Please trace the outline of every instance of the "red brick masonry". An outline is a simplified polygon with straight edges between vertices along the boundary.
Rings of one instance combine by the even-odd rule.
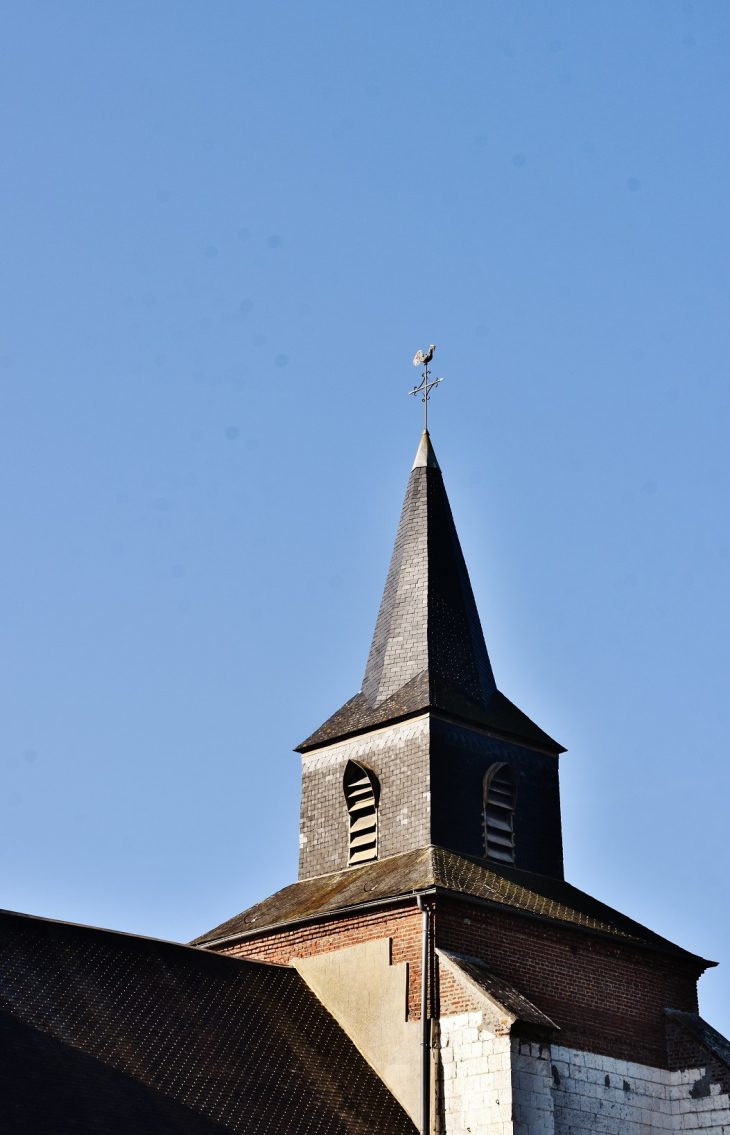
[[[561,1028],[556,1040],[564,1046],[659,1067],[669,1068],[664,1008],[697,1012],[696,983],[702,969],[695,960],[591,933],[579,926],[568,926],[435,895],[428,900],[433,916],[432,945],[480,959],[513,985]],[[356,912],[324,916],[319,920],[255,932],[239,942],[217,948],[235,956],[287,964],[291,959],[352,946],[373,939],[392,937],[392,961],[409,963],[409,1016],[419,1017],[421,972],[421,917],[414,900]],[[471,994],[446,971],[440,976],[433,964],[435,1015],[452,1015],[475,1007]]]

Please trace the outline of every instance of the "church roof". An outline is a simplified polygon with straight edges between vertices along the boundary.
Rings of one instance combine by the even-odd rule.
[[[459,854],[437,846],[429,846],[368,864],[297,882],[283,889],[195,940],[192,945],[213,945],[235,937],[244,936],[285,924],[380,901],[410,896],[415,892],[433,889],[487,901],[498,906],[605,934],[615,938],[691,958],[696,957],[562,880]]]
[[[511,984],[497,974],[480,959],[437,947],[436,952],[440,959],[446,962],[452,973],[464,984],[484,993],[517,1022],[554,1033],[560,1030],[558,1025]]]
[[[564,750],[497,690],[477,609],[442,476],[428,433],[424,431],[407,487],[397,535],[361,690],[298,747],[302,752],[431,708],[555,752]]]
[[[0,1129],[37,1135],[68,1128],[82,1135],[213,1135],[220,1131],[320,1135],[413,1135],[415,1128],[404,1110],[294,969],[235,959],[171,943],[0,911]]]

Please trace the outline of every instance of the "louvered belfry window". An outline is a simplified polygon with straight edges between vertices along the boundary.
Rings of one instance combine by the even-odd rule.
[[[484,822],[485,850],[487,857],[505,863],[514,864],[515,853],[513,821],[516,798],[516,789],[514,777],[508,764],[494,764],[485,775],[484,784]]]
[[[364,766],[354,761],[348,761],[344,775],[343,785],[349,817],[349,849],[348,864],[353,865],[377,859],[377,817],[379,786],[376,775]]]

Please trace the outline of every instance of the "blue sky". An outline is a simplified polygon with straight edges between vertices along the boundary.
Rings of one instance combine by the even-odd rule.
[[[725,963],[701,981],[702,1013],[730,1032],[730,944],[727,937],[730,533],[728,529],[728,235],[730,11],[722,1],[366,3],[15,2],[0,13],[0,221],[2,628],[0,831],[4,907],[186,941],[296,878],[299,776],[293,747],[359,688],[420,424],[419,409],[409,397],[415,350],[435,341],[440,376],[430,421],[500,688],[569,749],[562,766],[567,875],[573,882],[692,950]]]

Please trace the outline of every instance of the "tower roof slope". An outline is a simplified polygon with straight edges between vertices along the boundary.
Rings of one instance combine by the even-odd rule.
[[[614,939],[649,947],[697,961],[701,968],[716,964],[699,958],[566,882],[431,845],[375,862],[294,883],[196,939],[191,945],[210,946],[230,938],[255,933],[301,919],[317,918],[364,904],[406,897],[430,889],[485,901],[498,907],[599,933]]]
[[[409,479],[393,552],[361,690],[298,747],[301,752],[432,707],[532,742],[554,752],[563,749],[498,692],[466,566],[441,473],[428,432],[423,433]]]

